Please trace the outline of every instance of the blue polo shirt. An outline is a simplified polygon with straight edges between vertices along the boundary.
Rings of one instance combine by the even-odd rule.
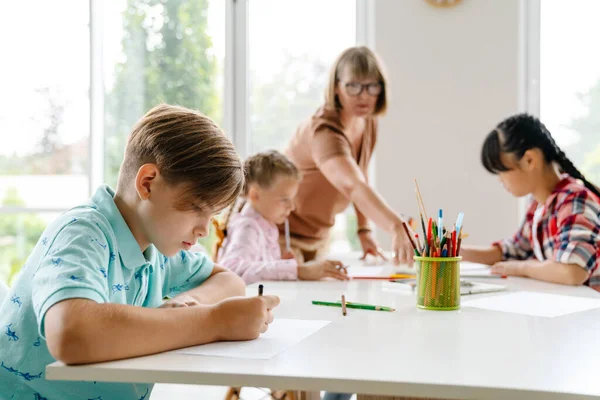
[[[124,399],[149,400],[152,384],[49,381],[45,379],[45,366],[56,361],[49,352],[45,339],[44,317],[48,309],[58,302],[74,298],[84,298],[100,303],[127,304],[142,307],[159,307],[165,295],[175,295],[198,286],[209,277],[213,269],[213,263],[203,254],[182,251],[171,258],[161,255],[152,244],[143,253],[114,202],[114,193],[108,186],[101,186],[88,203],[72,209],[59,217],[47,227],[23,268],[18,279],[0,307],[0,400],[86,399],[95,400]]]

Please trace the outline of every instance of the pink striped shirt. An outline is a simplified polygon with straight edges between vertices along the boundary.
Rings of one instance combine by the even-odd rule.
[[[256,211],[250,204],[246,203],[241,212],[232,216],[227,227],[227,235],[218,254],[218,263],[236,273],[248,284],[264,280],[296,280],[298,263],[295,259],[282,259],[280,246],[278,241],[279,233],[277,226],[269,222]]]

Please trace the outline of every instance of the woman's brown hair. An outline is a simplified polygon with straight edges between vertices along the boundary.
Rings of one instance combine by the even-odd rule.
[[[328,84],[325,91],[325,98],[326,106],[340,110],[342,106],[336,93],[336,87],[340,81],[341,76],[346,69],[350,75],[351,79],[373,79],[382,85],[382,90],[378,97],[375,107],[374,116],[383,115],[387,109],[388,93],[387,79],[381,62],[375,53],[365,46],[347,48],[336,59],[330,70]]]
[[[242,161],[236,152],[232,143],[214,121],[197,111],[174,105],[161,104],[148,111],[135,125],[128,139],[123,163],[120,172],[118,186],[130,185],[142,165],[150,163],[156,164],[162,176],[168,184],[182,187],[182,194],[175,207],[181,210],[191,210],[198,206],[211,210],[223,209],[230,204],[239,196],[244,186],[244,171]]]

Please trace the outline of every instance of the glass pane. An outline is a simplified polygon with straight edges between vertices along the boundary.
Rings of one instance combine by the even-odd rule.
[[[19,213],[15,214],[0,214],[0,281],[10,284],[19,272],[38,241],[47,224],[56,218],[60,214],[48,213],[41,214],[27,213]]]
[[[18,206],[67,208],[88,198],[89,97],[89,17],[88,2],[77,0],[63,0],[59,8],[55,3],[42,1],[26,2],[7,2],[2,9],[3,15],[16,18],[4,18],[0,28],[3,54],[7,56],[2,65],[0,107],[0,201],[10,195],[12,204]],[[27,16],[26,23],[16,16]]]
[[[351,251],[360,251],[361,249],[360,241],[357,234],[358,227],[357,218],[353,207],[349,206],[343,213],[336,215],[335,224],[330,235],[330,253],[340,254]]]
[[[597,51],[600,34],[600,26],[597,22],[597,17],[600,13],[600,2],[593,0],[572,0],[567,2],[563,1],[541,1],[541,117],[559,144],[584,175],[592,182],[600,185],[600,52]]]
[[[324,102],[324,91],[330,66],[340,52],[356,43],[356,2],[347,0],[311,0],[291,1],[269,0],[251,0],[249,4],[250,126],[250,149],[252,153],[271,148],[282,148],[300,123],[318,108]]]
[[[200,110],[221,124],[222,120],[223,99],[225,37],[225,1],[219,0],[120,0],[101,2],[104,8],[105,138],[106,183],[115,187],[127,136],[135,122],[149,109],[159,103],[176,104]]]

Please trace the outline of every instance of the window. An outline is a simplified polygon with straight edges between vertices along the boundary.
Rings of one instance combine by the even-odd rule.
[[[223,101],[225,34],[225,2],[220,0],[213,1],[201,0],[178,0],[160,1],[125,0],[102,2],[104,19],[104,83],[105,181],[115,188],[127,136],[136,121],[150,108],[162,102],[198,109],[221,124],[223,119]]]
[[[600,12],[600,2],[593,0],[573,0],[568,2],[554,1],[541,1],[540,28],[540,117],[567,155],[587,178],[596,185],[600,184],[600,53],[596,50],[598,46],[597,40],[600,36],[600,27],[595,18]]]
[[[356,45],[357,38],[356,15],[357,1],[339,0],[307,0],[294,2],[274,0],[249,0],[249,154],[269,149],[282,149],[295,131],[300,123],[314,113],[323,102],[330,68],[338,54],[348,47]],[[360,248],[356,234],[356,217],[351,206],[346,212],[337,216],[335,225],[331,233],[331,251],[340,253]]]
[[[293,2],[274,0],[249,0],[249,60],[250,152],[254,153],[271,148],[281,149],[302,121],[311,115],[324,102],[324,93],[330,67],[339,53],[346,48],[356,44],[356,2],[345,0],[306,0]]]
[[[0,79],[2,94],[0,101],[0,279],[7,282],[24,263],[46,225],[60,213],[87,200],[101,181],[115,187],[127,136],[137,119],[149,108],[163,101],[198,109],[235,133],[235,127],[242,130],[234,140],[243,155],[269,148],[280,148],[303,119],[309,116],[322,102],[328,70],[335,56],[345,48],[356,43],[356,9],[365,0],[308,0],[300,1],[250,0],[246,2],[231,0],[89,0],[64,0],[60,9],[53,2],[33,1],[36,12],[31,14],[32,2],[5,4],[3,10],[6,15],[27,15],[26,21],[18,18],[6,19],[0,27],[0,43],[7,56]],[[345,226],[353,227],[344,217],[335,234],[343,239]],[[233,124],[238,115],[249,118],[250,123]],[[240,59],[240,47],[248,57],[246,61]],[[239,81],[233,78],[244,74],[250,78]],[[331,15],[336,15],[335,30],[331,25]],[[235,23],[243,20],[249,23],[242,28]],[[213,237],[203,241],[210,249]]]
[[[0,99],[0,279],[7,281],[13,270],[22,266],[52,215],[46,212],[59,211],[86,200],[89,194],[89,80],[90,60],[88,3],[76,0],[62,2],[69,10],[68,18],[63,7],[59,8],[54,3],[38,1],[35,5],[36,12],[31,12],[31,3],[11,2],[3,5],[4,15],[27,15],[27,19],[7,17],[0,26],[0,39],[5,56],[0,81],[2,92]]]

